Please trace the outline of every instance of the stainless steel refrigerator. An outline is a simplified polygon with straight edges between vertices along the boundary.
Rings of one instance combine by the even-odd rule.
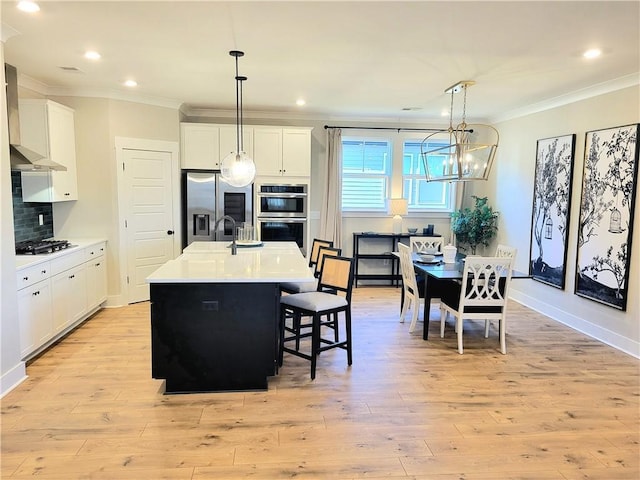
[[[226,241],[232,239],[232,222],[225,220],[223,225],[219,225],[217,230],[214,230],[215,222],[224,215],[228,215],[236,221],[236,227],[243,223],[253,224],[253,186],[241,187],[234,187],[225,182],[217,171],[183,171],[183,216],[184,220],[183,237],[183,248],[195,241]]]

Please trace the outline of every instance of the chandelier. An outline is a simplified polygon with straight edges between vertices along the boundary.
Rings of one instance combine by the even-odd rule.
[[[245,54],[241,51],[233,50],[228,53],[235,58],[236,70],[236,150],[227,155],[221,162],[221,178],[231,185],[237,187],[244,187],[252,183],[255,177],[256,171],[255,165],[253,161],[245,152],[243,146],[243,124],[242,101],[242,82],[248,79],[244,76],[239,76],[238,71],[238,58]]]
[[[487,180],[495,155],[498,146],[499,134],[494,127],[484,124],[466,124],[466,104],[467,88],[476,82],[467,80],[458,82],[445,90],[451,97],[450,115],[448,132],[449,142],[445,143],[438,137],[439,133],[435,132],[429,135],[421,143],[421,156],[426,174],[426,181],[448,181],[452,182],[476,180]],[[454,94],[464,92],[462,120],[454,129],[453,122],[453,114]]]

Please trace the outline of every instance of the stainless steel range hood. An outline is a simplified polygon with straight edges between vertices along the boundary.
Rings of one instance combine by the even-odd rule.
[[[49,170],[66,171],[66,167],[50,160],[42,155],[29,149],[21,144],[18,98],[17,69],[13,66],[5,63],[6,94],[7,102],[7,112],[9,135],[10,153],[11,169],[22,171],[45,171]]]

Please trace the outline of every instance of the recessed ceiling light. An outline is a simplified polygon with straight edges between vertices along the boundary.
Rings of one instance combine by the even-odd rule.
[[[130,87],[136,87],[138,85],[136,81],[129,79],[131,80],[126,80],[124,83],[125,86]]]
[[[306,101],[304,99],[300,98],[296,100],[296,105],[300,106],[304,106],[306,103]]]
[[[101,56],[98,52],[94,51],[88,51],[84,53],[85,58],[92,60],[97,60],[101,58]]]
[[[38,4],[32,1],[23,0],[18,2],[17,7],[21,11],[29,13],[33,13],[37,12],[41,9],[40,8]]]
[[[594,49],[590,49],[584,52],[583,55],[584,58],[591,59],[599,57],[602,53],[603,52],[599,49],[595,48]]]

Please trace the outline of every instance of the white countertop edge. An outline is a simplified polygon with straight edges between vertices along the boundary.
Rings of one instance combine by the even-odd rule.
[[[147,278],[147,283],[152,284],[188,284],[211,283],[220,284],[225,283],[229,284],[238,283],[298,283],[308,282],[311,283],[315,281],[315,278],[301,277],[293,277],[279,278],[275,277],[253,278],[218,278],[204,277],[202,278],[194,277],[192,278],[171,278],[153,279]]]
[[[16,271],[17,271],[61,257],[91,246],[105,242],[107,242],[107,238],[96,238],[94,239],[86,238],[80,239],[68,239],[68,240],[72,246],[68,248],[51,253],[34,255],[16,255]]]

